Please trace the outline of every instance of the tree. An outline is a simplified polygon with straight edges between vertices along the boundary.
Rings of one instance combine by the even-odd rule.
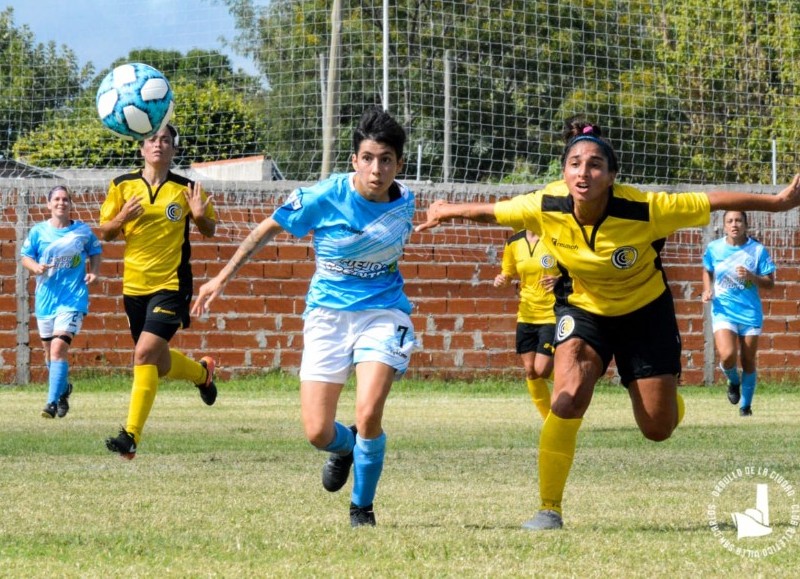
[[[13,17],[13,8],[8,7],[0,12],[0,156],[8,156],[15,141],[22,135],[33,130],[53,114],[68,109],[85,88],[94,71],[90,64],[80,70],[75,54],[67,46],[57,47],[52,41],[46,45],[35,42],[33,34],[27,26],[15,27]]]
[[[175,51],[133,51],[119,62],[144,61],[148,63],[154,62],[170,79],[176,104],[173,122],[182,134],[180,164],[187,165],[193,162],[224,159],[264,153],[261,114],[252,94],[258,87],[258,81],[232,72],[227,58],[213,51],[192,51],[202,65],[186,65],[194,61]],[[102,79],[101,74],[75,102],[71,109],[53,117],[18,140],[14,148],[15,156],[37,166],[87,168],[137,166],[140,162],[137,143],[119,138],[103,127],[97,116],[95,105],[95,92]]]

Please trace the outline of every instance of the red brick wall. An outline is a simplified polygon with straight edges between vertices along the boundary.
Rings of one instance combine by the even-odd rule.
[[[478,224],[460,224],[414,235],[401,266],[408,295],[417,307],[412,319],[422,348],[413,355],[410,376],[473,379],[506,373],[521,374],[514,348],[516,301],[514,288],[498,290],[492,284],[509,230]],[[171,345],[194,357],[209,353],[217,358],[219,373],[223,378],[279,368],[296,372],[301,357],[304,296],[314,267],[309,237],[298,241],[285,234],[264,249],[237,274],[206,319],[194,319],[191,328],[179,332]],[[779,269],[776,289],[762,294],[766,318],[759,357],[760,377],[797,379],[800,356],[800,289],[795,248],[800,246],[795,215],[776,222],[766,220],[756,225],[756,232],[771,251]],[[105,244],[101,281],[92,289],[91,312],[71,347],[72,367],[127,372],[133,355],[121,298],[122,242]],[[701,256],[706,240],[717,236],[713,230],[683,230],[669,240],[664,255],[684,342],[684,383],[697,384],[714,375],[706,341],[701,292]],[[193,266],[196,288],[225,264],[249,229],[269,213],[286,196],[287,190],[265,191],[226,190],[225,183],[210,187],[220,218],[217,238],[209,241],[193,236]],[[18,194],[35,195],[28,222],[33,223],[46,219],[40,197],[52,184],[21,189],[1,186],[4,218],[0,230],[0,384],[16,381],[17,363],[26,340],[18,345],[18,323],[16,289],[16,241],[19,230],[27,234],[27,227],[16,227]],[[74,187],[77,217],[91,224],[95,221],[104,186]],[[452,190],[467,191],[458,200],[488,201],[518,193],[521,189],[480,186],[452,186]],[[41,383],[46,375],[34,318],[29,320],[30,379]],[[443,186],[413,186],[418,195],[419,219],[432,198],[456,195]],[[33,280],[28,280],[28,289],[32,296]]]

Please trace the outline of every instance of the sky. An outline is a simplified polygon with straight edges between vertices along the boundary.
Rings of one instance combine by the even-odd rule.
[[[81,67],[91,60],[97,74],[118,58],[124,57],[133,49],[149,48],[178,50],[183,53],[193,48],[216,50],[229,56],[235,70],[241,68],[252,74],[257,74],[251,62],[225,47],[223,39],[230,41],[236,36],[234,21],[225,7],[210,0],[0,0],[0,7],[14,9],[13,21],[16,28],[27,25],[33,33],[37,43],[55,41],[58,46],[66,45],[75,52]]]

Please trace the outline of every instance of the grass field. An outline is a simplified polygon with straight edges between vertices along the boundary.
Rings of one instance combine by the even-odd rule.
[[[350,483],[339,493],[327,494],[320,485],[320,469],[325,457],[304,442],[294,378],[270,377],[221,385],[217,405],[205,408],[192,387],[165,383],[159,393],[135,461],[123,461],[104,450],[103,439],[117,431],[127,411],[128,381],[78,380],[68,417],[48,421],[39,417],[46,387],[0,388],[0,577],[260,577],[264,576],[467,577],[573,576],[578,577],[796,577],[800,568],[800,542],[790,512],[800,501],[795,490],[800,482],[800,387],[761,386],[750,419],[741,419],[720,388],[683,388],[688,415],[672,439],[658,444],[645,441],[635,426],[624,389],[612,386],[599,387],[579,436],[578,451],[565,496],[565,529],[534,534],[519,527],[537,508],[536,451],[540,423],[522,384],[401,382],[390,397],[384,425],[389,438],[386,465],[376,501],[377,528],[350,529],[348,511]],[[770,481],[771,536],[738,540],[729,512],[755,507],[755,477],[739,477],[714,497],[715,486],[728,474],[751,467],[779,474],[795,486],[790,489]],[[728,552],[720,539],[757,551],[774,544],[788,536],[777,552],[758,558]],[[352,421],[353,394],[348,388],[340,407],[342,421]],[[717,510],[720,527],[715,535],[708,522],[711,503]]]

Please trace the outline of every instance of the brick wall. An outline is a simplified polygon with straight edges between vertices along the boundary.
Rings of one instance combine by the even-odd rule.
[[[478,224],[459,224],[414,235],[401,268],[409,297],[417,307],[412,319],[423,348],[413,354],[410,374],[417,377],[468,378],[522,372],[513,347],[517,299],[513,288],[495,289],[492,284],[509,230]],[[299,365],[302,347],[302,317],[305,291],[314,268],[309,237],[298,241],[284,233],[242,268],[205,319],[194,319],[191,328],[179,332],[171,344],[196,358],[207,353],[216,357],[221,378],[280,368],[294,373]],[[11,184],[0,181],[3,215],[0,236],[0,384],[19,381],[19,364],[28,364],[31,381],[42,382],[46,375],[35,320],[29,317],[17,297],[17,242],[26,235],[29,224],[45,219],[42,196],[54,183]],[[766,318],[759,357],[759,373],[765,379],[796,379],[800,365],[800,293],[797,215],[750,216],[756,234],[770,249],[779,269],[776,289],[762,294]],[[663,255],[676,305],[684,343],[684,383],[696,385],[716,378],[702,301],[701,258],[704,245],[719,234],[717,222],[704,230],[683,230],[669,240]],[[121,298],[122,242],[105,243],[101,280],[92,290],[91,311],[71,348],[71,366],[128,373],[133,352]],[[266,216],[295,183],[270,190],[248,190],[240,184],[213,183],[206,186],[213,193],[220,219],[217,238],[208,241],[193,233],[193,267],[196,288],[225,265],[248,230]],[[528,188],[476,186],[433,186],[420,184],[413,187],[418,197],[419,219],[432,198],[445,196],[459,200],[488,201],[516,194]],[[94,224],[105,188],[104,184],[72,184],[77,218]],[[21,197],[29,199],[29,216],[18,210]],[[33,279],[25,282],[32,297]],[[26,307],[34,307],[30,296]]]

